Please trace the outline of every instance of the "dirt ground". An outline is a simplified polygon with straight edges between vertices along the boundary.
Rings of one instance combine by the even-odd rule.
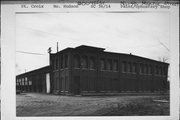
[[[21,93],[23,94],[16,95],[16,112],[17,116],[119,116],[123,115],[121,116],[140,115],[169,115],[169,97],[167,96],[156,96],[158,95],[150,96],[151,95],[145,96],[123,96],[125,95],[117,96],[69,96],[51,95],[45,94],[25,93]],[[155,100],[160,100],[167,101],[165,102],[153,101]]]

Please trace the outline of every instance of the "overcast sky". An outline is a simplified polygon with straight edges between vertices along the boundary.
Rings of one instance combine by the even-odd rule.
[[[21,51],[16,53],[16,74],[18,74],[28,71],[39,68],[45,66],[49,64],[49,57],[47,51],[48,47],[52,47],[52,52],[56,52],[56,42],[59,42],[59,51],[68,47],[76,47],[80,45],[86,45],[99,47],[106,48],[106,51],[125,53],[132,53],[132,54],[157,60],[159,60],[159,57],[169,57],[169,30],[169,14],[164,12],[153,12],[149,13],[42,13],[16,14],[16,51]],[[39,53],[37,54],[33,54],[19,53],[22,52]]]

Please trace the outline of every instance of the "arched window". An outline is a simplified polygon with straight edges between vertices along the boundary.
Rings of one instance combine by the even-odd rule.
[[[91,69],[95,69],[95,58],[94,57],[90,57],[89,62],[89,68]]]
[[[88,68],[88,60],[87,56],[83,56],[81,60],[81,67],[84,68]]]
[[[80,57],[77,55],[75,55],[74,58],[74,68],[80,68]]]

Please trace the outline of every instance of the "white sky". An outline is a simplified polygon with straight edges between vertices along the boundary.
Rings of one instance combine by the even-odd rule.
[[[80,45],[86,45],[106,48],[106,51],[125,53],[132,53],[132,54],[157,60],[161,57],[165,56],[169,58],[169,52],[160,42],[170,49],[169,46],[169,14],[164,12],[159,12],[151,13],[42,13],[16,14],[16,51],[20,51],[36,53],[45,54],[43,55],[39,55],[27,54],[16,52],[16,74],[23,73],[23,72],[28,71],[39,68],[45,66],[49,64],[49,59],[47,51],[48,47],[52,47],[52,52],[56,52],[56,42],[59,42],[59,51],[68,47],[76,47]]]

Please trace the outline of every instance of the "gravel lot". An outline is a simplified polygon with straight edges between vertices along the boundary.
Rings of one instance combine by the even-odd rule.
[[[157,112],[153,113],[150,111],[146,113],[141,114],[144,115],[148,115],[152,113],[152,115],[160,114],[164,115],[168,115],[169,113],[169,102],[165,103],[153,102],[153,100],[164,100],[164,99],[168,101],[168,97],[160,96],[107,96],[69,96],[51,95],[45,94],[25,93],[21,93],[23,94],[16,95],[16,104],[17,116],[102,116],[106,115],[110,116],[112,115],[117,116],[121,115],[125,115],[127,114],[124,114],[127,106],[131,109],[129,105],[136,102],[140,102],[140,104],[145,104],[151,102],[150,106],[151,105],[156,107],[157,104],[158,108],[163,108],[161,109],[157,109]],[[136,113],[132,113],[126,115],[137,115],[138,115],[136,108],[136,106],[139,110],[137,103],[135,108],[133,105],[133,108]],[[162,114],[162,109],[167,109]],[[141,106],[139,107],[145,109],[146,109]],[[120,114],[120,111],[124,111],[122,112]],[[140,101],[143,100],[143,102]]]

